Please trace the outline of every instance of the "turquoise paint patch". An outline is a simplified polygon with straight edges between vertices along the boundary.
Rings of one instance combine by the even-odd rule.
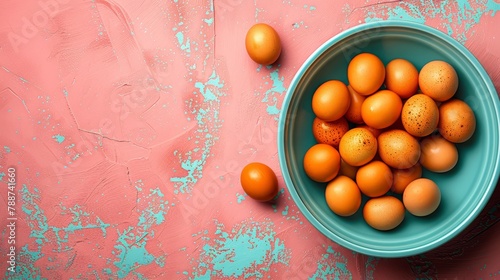
[[[179,191],[182,193],[190,192],[192,188],[203,175],[203,168],[210,154],[211,148],[218,140],[216,134],[222,125],[218,112],[220,105],[220,98],[226,94],[223,92],[224,83],[214,69],[208,80],[204,82],[195,82],[195,87],[200,90],[194,94],[200,93],[204,97],[202,103],[189,103],[190,112],[195,115],[197,126],[194,138],[196,146],[192,150],[182,153],[174,152],[174,155],[178,156],[180,161],[181,167],[187,174],[179,177],[173,177],[169,180],[174,183],[177,189],[173,192]]]
[[[6,272],[5,275],[6,279],[41,279],[41,272],[39,268],[34,265],[34,262],[42,258],[43,256],[40,249],[32,251],[28,248],[28,244],[21,247],[19,254],[15,273],[10,272]],[[20,260],[27,260],[21,262]]]
[[[272,85],[270,89],[265,92],[264,97],[261,102],[267,102],[269,101],[269,97],[275,93],[282,94],[287,90],[285,89],[283,81],[284,81],[284,77],[279,75],[279,68],[277,68],[277,69],[271,72],[269,76],[272,82]]]
[[[492,17],[496,15],[496,12],[500,11],[500,2],[493,0],[488,0],[486,4],[487,10],[487,12],[490,12]]]
[[[425,17],[419,9],[414,6],[410,6],[409,5],[407,9],[405,9],[399,6],[389,11],[388,15],[388,19],[393,20],[406,20],[421,23],[425,23]]]
[[[263,103],[267,103],[267,107],[266,112],[270,115],[279,115],[280,110],[277,105],[278,99],[276,94],[281,95],[287,91],[284,85],[284,77],[279,75],[279,68],[277,68],[268,75],[272,83],[271,88],[265,91],[262,101]],[[273,102],[270,104],[268,103]]]
[[[176,36],[177,39],[179,44],[182,45],[182,44],[184,40],[184,36],[182,32],[177,32],[175,36]]]
[[[287,265],[289,261],[289,253],[284,244],[276,235],[273,229],[273,222],[267,222],[261,223],[255,222],[248,222],[228,232],[224,231],[224,226],[219,223],[215,232],[216,237],[212,238],[211,242],[206,243],[200,256],[199,265],[201,268],[194,272],[194,279],[207,279],[207,274],[216,278],[239,277],[249,278],[254,277],[258,279],[264,277],[270,270],[273,265],[280,263]]]
[[[301,22],[296,22],[292,24],[293,29],[297,29],[303,26],[303,27],[307,29],[308,28],[310,27],[304,23],[306,22],[302,21],[299,21]]]
[[[6,146],[4,146],[4,149],[6,153],[10,153],[11,151],[10,147]]]
[[[213,71],[211,75],[207,81],[206,84],[209,85],[216,87],[220,89],[224,86],[224,84],[221,80],[220,76],[215,73],[217,72]]]
[[[245,200],[245,196],[241,194],[238,193],[236,194],[237,198],[237,203],[240,204]]]
[[[53,135],[52,137],[56,142],[60,144],[64,142],[65,138],[63,135],[57,134],[58,135]]]
[[[277,197],[282,196],[280,195],[284,195],[285,191],[285,189],[283,188],[279,190],[278,193]]]
[[[189,37],[186,41],[183,33],[179,31],[179,32],[175,33],[177,34],[175,35],[178,41],[180,48],[187,53],[190,53],[191,51],[191,43]]]
[[[277,104],[276,103],[273,105],[268,105],[266,111],[269,115],[279,115],[280,109],[277,108]]]
[[[468,0],[443,1],[431,4],[424,0],[417,3],[403,2],[399,2],[397,6],[382,9],[373,7],[366,11],[365,22],[371,22],[386,19],[399,19],[422,23],[425,23],[427,19],[439,18],[443,21],[442,25],[448,34],[460,42],[464,43],[467,39],[468,33],[472,27],[480,21],[481,17],[488,15],[493,17],[500,9],[500,4],[492,0],[485,1],[479,0],[472,1]]]
[[[195,85],[195,87],[199,89],[199,90],[202,94],[206,102],[207,101],[212,101],[217,100],[217,96],[208,88],[206,90],[205,84],[204,84],[200,82],[196,82]]]
[[[155,262],[158,266],[163,268],[164,266],[165,268],[166,258],[165,256],[158,256],[160,257],[155,257]]]
[[[149,253],[145,248],[146,242],[141,242],[130,244],[128,240],[134,240],[134,238],[130,236],[130,232],[134,228],[130,227],[121,233],[118,231],[117,245],[114,247],[120,251],[118,256],[119,260],[113,263],[120,269],[117,272],[117,276],[121,279],[126,277],[139,266],[151,264],[154,260],[154,256]]]
[[[144,197],[142,199],[147,202],[147,206],[143,208],[138,207],[136,211],[140,213],[136,226],[130,226],[121,233],[117,229],[118,237],[115,246],[116,251],[113,252],[117,259],[113,264],[118,268],[117,275],[120,278],[128,278],[130,274],[137,278],[142,279],[143,275],[135,271],[138,267],[152,264],[153,262],[162,267],[165,265],[165,256],[155,256],[147,251],[146,246],[149,239],[154,237],[155,233],[152,226],[162,224],[165,220],[169,207],[169,202],[163,199],[165,196],[159,187],[149,190],[149,193],[143,193]],[[133,184],[138,189],[143,189],[146,184],[140,179]],[[139,202],[139,198],[136,200]]]
[[[162,224],[165,220],[165,218],[166,212],[163,210],[165,206],[166,205],[162,204],[160,206],[161,210],[160,208],[157,212],[151,210],[147,210],[151,216],[155,221],[155,222],[157,225]]]
[[[380,258],[375,257],[371,256],[368,256],[368,258],[365,264],[365,269],[367,278],[373,279],[375,270]]]
[[[139,192],[142,191],[142,186],[143,188],[144,184],[142,180],[143,179],[138,179],[134,184],[134,186]]]
[[[204,19],[204,22],[207,23],[208,26],[211,26],[213,24],[214,20],[213,16],[212,18]]]
[[[159,197],[164,197],[164,195],[160,188],[155,188],[157,189],[151,189],[150,191],[152,195],[155,195]]]
[[[289,206],[285,206],[284,210],[282,212],[283,217],[284,216],[288,215]]]
[[[205,273],[198,275],[194,278],[192,279],[201,280],[210,280],[211,278],[211,272],[212,274],[211,270],[207,270]]]
[[[41,251],[46,246],[57,245],[58,252],[63,252],[71,249],[68,244],[69,235],[78,231],[101,228],[104,238],[106,235],[106,230],[110,225],[105,223],[98,217],[94,217],[89,213],[85,212],[80,206],[76,205],[70,208],[61,207],[61,215],[71,215],[72,219],[66,227],[59,227],[51,226],[43,210],[38,204],[40,198],[40,194],[38,188],[34,188],[32,193],[24,183],[19,192],[21,198],[23,202],[21,209],[26,215],[25,221],[30,230],[29,238],[34,239],[36,246],[31,246],[32,250],[28,245],[22,246],[19,255],[19,261],[17,265],[17,271],[16,276],[22,279],[40,279],[40,269],[33,264],[46,256]]]
[[[347,268],[347,258],[338,252],[334,250],[331,246],[327,246],[326,252],[318,262],[316,272],[308,279],[352,279],[352,274]]]
[[[310,11],[314,11],[317,9],[315,8],[317,7],[313,6],[304,5],[303,7],[304,9],[308,9]]]
[[[79,230],[90,229],[101,229],[104,238],[106,235],[106,229],[111,225],[104,222],[98,217],[95,218],[95,221],[89,223],[89,218],[91,215],[83,210],[81,206],[77,205],[72,206],[74,207],[68,208],[60,206],[62,210],[61,215],[67,215],[69,214],[73,216],[72,221],[69,225],[63,228],[51,227],[52,229],[58,237],[58,242],[68,242],[69,234]],[[63,234],[59,234],[60,231]]]

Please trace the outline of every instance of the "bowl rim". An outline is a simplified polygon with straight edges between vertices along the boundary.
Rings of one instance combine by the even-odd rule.
[[[329,39],[317,48],[305,61],[297,71],[292,80],[284,98],[278,121],[278,135],[277,140],[279,163],[285,184],[293,200],[301,212],[312,225],[324,235],[334,242],[348,249],[364,254],[379,257],[393,258],[398,257],[406,257],[419,254],[434,249],[447,242],[456,236],[472,223],[481,212],[487,203],[494,191],[499,180],[500,172],[500,157],[497,157],[493,171],[493,176],[479,204],[474,207],[472,212],[456,227],[451,230],[440,238],[421,246],[404,249],[392,250],[372,249],[354,243],[341,238],[327,228],[310,213],[295,188],[288,168],[285,153],[285,128],[287,120],[287,115],[293,95],[304,74],[319,57],[326,51],[338,42],[350,36],[359,32],[365,32],[370,29],[381,28],[405,28],[430,34],[439,38],[449,44],[463,54],[466,59],[473,65],[482,77],[486,77],[485,84],[489,92],[498,94],[489,76],[483,67],[474,55],[463,45],[447,34],[439,30],[421,23],[399,20],[385,20],[363,23],[342,31]],[[500,103],[499,99],[492,98],[494,101],[493,107],[496,114],[496,123],[500,125]]]

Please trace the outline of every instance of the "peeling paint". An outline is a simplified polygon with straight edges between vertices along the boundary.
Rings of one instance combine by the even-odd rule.
[[[478,23],[484,15],[493,16],[500,10],[500,3],[492,0],[484,1],[479,0],[471,1],[464,0],[452,1],[442,1],[430,4],[423,0],[417,2],[401,2],[396,6],[383,9],[376,9],[373,7],[367,10],[367,15],[364,22],[368,22],[386,19],[392,19],[405,20],[422,23],[426,23],[430,19],[438,18],[443,19],[442,27],[446,30],[447,34],[455,38],[459,41],[463,43],[467,40],[471,27]]]
[[[214,237],[206,237],[207,242],[203,247],[198,264],[199,268],[195,271],[192,279],[208,279],[212,276],[216,278],[225,277],[237,277],[263,279],[268,274],[273,266],[286,265],[289,261],[289,253],[282,240],[276,237],[273,228],[274,226],[272,222],[255,222],[249,221],[229,231],[224,231],[224,226],[218,222]]]
[[[53,135],[52,137],[56,142],[60,144],[64,142],[65,140],[65,136],[58,134],[57,135]]]
[[[279,67],[269,73],[269,76],[264,77],[272,82],[270,87],[267,86],[267,81],[265,82],[267,90],[264,92],[264,96],[261,101],[262,103],[266,103],[267,107],[266,112],[270,115],[276,116],[276,120],[280,112],[280,108],[278,106],[278,102],[281,98],[280,96],[284,94],[286,91],[284,84],[284,77],[279,75]]]
[[[308,279],[352,279],[353,277],[351,273],[347,268],[347,258],[338,252],[334,250],[331,246],[327,246],[326,252],[318,262],[316,272]]]
[[[179,153],[178,156],[181,161],[181,168],[186,171],[188,175],[181,177],[173,177],[169,180],[177,185],[177,191],[184,193],[189,192],[194,185],[203,175],[203,167],[210,155],[211,149],[219,139],[216,134],[222,125],[221,120],[219,119],[217,111],[220,106],[220,98],[225,95],[224,88],[224,83],[218,74],[214,70],[206,82],[196,82],[195,87],[199,90],[195,94],[201,94],[204,99],[201,104],[192,102],[188,104],[195,116],[197,127],[195,137],[196,141],[205,140],[201,147],[197,144],[195,148],[183,154]]]

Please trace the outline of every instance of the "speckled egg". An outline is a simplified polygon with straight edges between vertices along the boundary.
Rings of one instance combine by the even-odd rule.
[[[441,104],[439,108],[440,118],[438,125],[438,129],[441,135],[450,142],[457,143],[461,143],[466,141],[471,138],[475,131],[476,127],[476,120],[474,112],[466,102],[455,98]]]
[[[316,117],[313,122],[312,129],[314,137],[318,143],[328,144],[338,148],[340,140],[345,133],[349,130],[349,125],[346,119],[343,117],[335,121],[329,122],[320,119]]]
[[[348,164],[352,166],[360,166],[365,164],[371,161],[375,156],[377,152],[377,140],[373,134],[366,128],[357,127],[352,129],[345,133],[340,142],[339,147],[339,151],[342,159]]]
[[[403,126],[407,132],[414,136],[423,137],[431,134],[437,127],[439,119],[439,110],[435,101],[429,96],[422,94],[415,94],[407,100],[404,103],[401,115],[401,119]]]
[[[419,73],[419,86],[422,92],[437,101],[445,101],[453,97],[457,91],[459,82],[457,73],[456,72],[452,65],[444,61],[436,60],[429,62],[423,66]]]
[[[381,133],[378,139],[378,153],[382,160],[388,165],[393,168],[404,169],[414,166],[419,160],[421,152],[419,143],[414,137],[404,130],[392,129]]]

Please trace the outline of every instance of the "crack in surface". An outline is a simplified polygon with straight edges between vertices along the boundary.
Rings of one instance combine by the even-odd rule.
[[[41,88],[35,84],[26,79],[20,75],[16,73],[13,72],[4,66],[0,66],[4,71],[16,77],[22,81],[24,83],[30,84],[31,85],[38,90],[43,93],[46,93],[46,91],[45,91]]]
[[[127,174],[126,172],[127,178],[131,187],[135,189],[136,197],[134,202],[134,206],[130,209],[131,214],[130,212],[129,217],[131,216],[135,209],[137,209],[137,207],[139,200],[139,191],[135,186],[130,176],[130,170],[129,166],[126,165],[125,168],[126,166]]]
[[[90,134],[96,136],[97,136],[110,141],[120,143],[128,143],[140,148],[150,151],[152,150],[148,147],[143,146],[138,144],[131,140],[128,140],[118,139],[106,136],[99,132],[96,132],[84,129],[77,127],[78,131]]]
[[[74,122],[77,128],[78,129],[79,129],[79,125],[77,120],[69,103],[67,96],[64,94],[63,94],[66,105],[72,118],[72,119]]]
[[[13,95],[20,100],[23,105],[25,109],[31,117],[31,113],[26,104],[25,100],[20,97],[12,88],[8,87],[4,88],[1,92],[6,91],[10,92]]]

